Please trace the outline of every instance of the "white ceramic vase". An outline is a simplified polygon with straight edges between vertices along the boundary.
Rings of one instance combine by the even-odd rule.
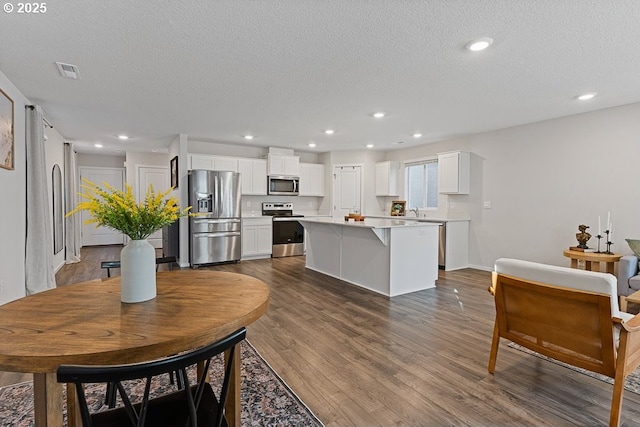
[[[150,300],[156,297],[155,248],[146,240],[131,240],[121,251],[121,301],[124,303],[136,303]]]

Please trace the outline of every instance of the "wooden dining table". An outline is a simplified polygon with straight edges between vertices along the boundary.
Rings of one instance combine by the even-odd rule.
[[[0,371],[33,373],[35,427],[61,427],[63,423],[63,385],[56,382],[56,369],[63,364],[102,365],[134,363],[158,359],[215,342],[242,327],[246,327],[265,313],[268,308],[270,295],[267,285],[258,279],[242,274],[204,270],[178,270],[157,273],[157,298],[142,303],[128,304],[120,302],[120,277],[67,285],[22,298],[0,306]],[[231,387],[225,413],[230,426],[240,426],[240,357],[235,357],[232,369]],[[73,404],[69,410],[69,426],[81,425]],[[241,355],[238,344],[236,354]]]

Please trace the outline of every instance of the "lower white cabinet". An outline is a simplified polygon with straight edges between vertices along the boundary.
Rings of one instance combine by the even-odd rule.
[[[266,258],[271,256],[272,252],[272,217],[242,218],[242,259]]]

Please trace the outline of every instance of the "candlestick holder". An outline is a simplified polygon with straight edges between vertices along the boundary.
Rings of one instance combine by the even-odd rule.
[[[606,238],[606,244],[607,248],[605,254],[612,254],[611,250],[610,249],[613,242],[610,241],[610,235],[611,231],[609,230],[605,230]]]
[[[596,253],[603,253],[600,250],[600,241],[603,236],[599,234],[595,236],[598,240],[597,246],[597,250]]]

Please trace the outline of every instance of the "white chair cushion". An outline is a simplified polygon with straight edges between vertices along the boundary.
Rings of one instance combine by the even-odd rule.
[[[567,288],[600,293],[610,295],[612,317],[616,317],[621,318],[625,321],[634,316],[620,312],[618,304],[617,289],[617,279],[613,274],[588,271],[565,267],[554,266],[527,261],[504,258],[500,258],[495,263],[495,270],[497,273],[546,284]]]

